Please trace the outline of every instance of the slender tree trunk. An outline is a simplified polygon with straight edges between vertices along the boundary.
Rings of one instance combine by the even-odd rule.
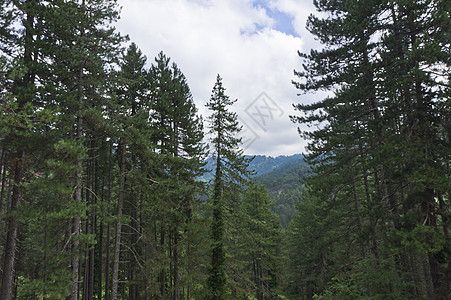
[[[89,251],[87,248],[90,246],[87,242],[84,246],[86,249],[84,255],[84,270],[83,283],[82,296],[82,300],[88,300],[89,288],[88,288],[90,275],[89,274],[89,264],[90,260]],[[90,215],[87,211],[87,215],[85,227],[85,234],[90,234],[90,230],[89,223]]]
[[[97,262],[98,266],[97,281],[97,299],[100,300],[102,299],[102,290],[103,270],[102,266],[103,254],[103,241],[104,229],[103,220],[101,220],[99,231],[99,244]]]
[[[88,295],[88,299],[93,299],[94,293],[94,282],[95,274],[94,276],[95,266],[95,246],[91,243],[89,251],[89,266]],[[95,144],[93,141],[91,144],[91,162],[90,183],[91,191],[87,191],[91,194],[90,199],[90,204],[91,206],[96,204],[96,184],[95,180],[96,176],[95,171],[96,166],[95,161]],[[96,212],[92,210],[90,220],[90,232],[95,235],[96,231]]]
[[[138,248],[138,237],[139,229],[140,225],[138,219],[138,206],[137,199],[139,198],[136,194],[135,196],[135,192],[132,188],[130,191],[131,196],[130,199],[130,214],[131,218],[130,235],[130,251],[129,275],[129,279],[131,283],[129,286],[129,300],[136,300],[137,298],[138,285],[136,282],[136,278],[137,260],[139,257],[137,246]],[[133,167],[137,166],[136,156],[132,155],[131,160]]]
[[[375,258],[378,259],[379,257],[378,248],[378,244],[376,234],[376,224],[373,216],[375,204],[370,194],[369,184],[368,179],[368,174],[366,166],[364,164],[363,176],[365,191],[366,201],[370,204],[371,210],[369,214],[369,218],[371,234],[371,239],[370,237],[371,242],[370,247],[371,247],[371,251]]]
[[[71,294],[68,300],[78,300],[79,290],[79,274],[80,262],[79,249],[80,243],[79,238],[81,231],[81,218],[76,216],[73,220],[73,230],[72,237],[73,241],[72,254],[73,255],[72,262],[72,282]],[[82,164],[81,159],[78,164],[76,179],[75,197],[75,201],[79,204],[82,200]]]
[[[103,254],[104,248],[103,250],[104,238],[104,221],[103,216],[100,220],[99,233],[99,242],[98,253],[97,262],[98,266],[97,281],[98,286],[97,287],[97,298],[98,300],[102,300],[102,290],[103,284],[102,286],[103,274],[104,274],[103,269]],[[105,177],[102,173],[101,188],[100,199],[102,206],[105,202],[105,196],[104,192],[105,186]]]
[[[78,300],[79,294],[79,274],[80,262],[79,251],[80,243],[79,238],[81,231],[81,217],[78,216],[73,219],[74,225],[73,232],[72,263],[72,282],[71,294],[68,299],[71,300]],[[82,195],[83,173],[83,165],[82,158],[78,156],[75,187],[75,203],[82,203]],[[78,95],[79,107],[79,115],[83,108],[82,88],[83,68],[80,68],[79,72]],[[78,115],[77,120],[77,139],[81,142],[83,131],[83,126],[82,117]]]
[[[105,300],[109,300],[110,284],[110,276],[109,278],[110,272],[110,247],[108,243],[110,242],[111,236],[111,226],[108,222],[107,229],[107,236],[106,238],[107,242],[106,249],[105,268]]]
[[[12,194],[10,206],[7,218],[7,232],[3,258],[2,277],[2,289],[0,293],[0,299],[5,300],[9,300],[13,299],[13,294],[15,274],[16,250],[17,246],[18,224],[17,207],[22,199],[22,191],[20,186],[24,174],[25,162],[25,155],[23,151],[17,153],[15,160],[14,177]]]
[[[179,227],[175,226],[173,235],[174,233],[173,258],[174,262],[173,273],[173,300],[179,300],[178,273],[178,228]]]
[[[126,147],[125,143],[121,143],[120,150],[120,174],[119,193],[118,204],[116,229],[116,233],[114,253],[113,267],[112,280],[112,287],[111,300],[117,300],[118,291],[119,275],[120,246],[121,242],[121,235],[122,225],[121,221],[123,205],[124,197],[125,175],[125,155]]]
[[[105,300],[109,300],[110,284],[110,247],[109,245],[111,237],[111,226],[110,222],[108,222],[107,227],[106,248],[105,271]],[[109,169],[108,178],[108,203],[111,204],[112,198],[112,172],[113,168],[112,157],[112,143],[110,143],[109,148],[109,152],[108,156],[109,164],[108,171]]]
[[[356,188],[356,184],[354,174],[354,170],[352,169],[351,171],[352,175],[353,193],[354,203],[356,212],[357,222],[359,237],[359,241],[362,259],[363,258],[365,257],[365,247],[362,235],[362,224],[360,208],[360,203],[358,197]]]
[[[6,152],[5,148],[3,148],[2,153],[2,157],[0,166],[1,174],[1,180],[0,201],[0,241],[2,238],[3,228],[2,217],[3,215],[4,197],[6,189],[6,178],[7,180],[6,171]]]
[[[91,168],[92,163],[90,158],[92,154],[91,151],[91,145],[90,143],[89,156],[87,165],[86,180],[86,184],[87,186],[85,194],[86,208],[85,233],[88,234],[92,234],[90,225],[91,219],[91,214],[90,210],[91,202],[91,175],[92,177]],[[90,287],[90,260],[91,262],[90,249],[91,245],[87,241],[84,246],[85,250],[84,261],[84,267],[83,286],[82,299],[85,300],[92,299],[89,298],[90,292],[89,285]]]
[[[78,216],[74,218],[73,243],[72,275],[73,277],[72,288],[69,300],[78,300],[79,294],[79,275],[80,263],[79,250],[80,244],[79,237],[81,233],[81,217]],[[77,134],[76,138],[81,142],[83,131],[83,120],[81,114],[83,107],[83,82],[82,84],[84,69],[81,65],[78,71],[78,84],[77,88],[78,106],[76,130]],[[75,203],[82,203],[83,166],[83,162],[80,155],[77,159],[77,166],[75,188]],[[81,32],[81,48],[84,48],[83,42],[84,30],[82,27]],[[85,4],[85,0],[82,0],[82,13],[84,16]]]
[[[420,289],[421,283],[420,285],[421,281],[420,268],[418,268],[417,257],[417,255],[415,254],[413,249],[409,249],[409,259],[410,257],[409,263],[410,263],[409,267],[411,271],[411,274],[412,282],[414,282],[414,286],[412,288],[412,294],[416,299],[421,297],[425,295],[422,295],[422,292]]]
[[[161,297],[165,298],[166,284],[166,272],[164,267],[163,267],[160,273],[160,293]],[[161,252],[162,251],[164,250],[165,236],[165,232],[163,226],[161,223],[160,245]]]
[[[451,238],[450,238],[448,226],[449,222],[449,217],[447,213],[447,208],[441,192],[438,196],[440,214],[442,218],[443,233],[444,233],[446,243],[445,244],[445,250],[444,248],[447,258],[447,262],[444,273],[444,283],[448,283],[446,289],[451,290]]]
[[[220,157],[222,145],[218,143],[216,150],[218,154],[216,159],[217,163],[214,182],[213,199],[213,217],[211,227],[211,238],[212,242],[211,257],[211,268],[208,280],[209,280],[209,293],[210,291],[209,299],[215,300],[224,299],[225,274],[224,269],[225,258],[224,247],[224,220],[222,208],[223,186],[221,159]],[[221,140],[221,133],[218,131],[218,140]]]
[[[169,230],[168,245],[168,250],[169,266],[168,271],[169,269],[168,280],[168,289],[170,292],[171,293],[167,296],[172,299],[173,293],[173,257],[172,238],[172,234],[171,230]]]
[[[428,265],[427,264],[427,256],[422,256],[421,259],[422,266],[424,279],[425,284],[426,292],[427,299],[433,299],[433,287],[430,274]]]
[[[43,294],[45,295],[47,294],[46,290],[47,282],[47,253],[48,243],[47,241],[48,237],[47,226],[45,226],[44,231],[44,249],[43,268],[43,279],[44,285]],[[45,296],[44,295],[44,300],[46,300]],[[46,222],[47,224],[47,219]]]
[[[436,232],[437,230],[437,224],[435,208],[435,202],[434,191],[431,189],[426,189],[425,194],[425,212],[427,220],[426,225],[433,227]],[[440,265],[436,258],[431,254],[429,254],[429,258],[430,272],[432,280],[435,296],[439,295],[442,284]]]

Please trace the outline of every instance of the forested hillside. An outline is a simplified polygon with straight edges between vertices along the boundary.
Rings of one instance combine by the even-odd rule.
[[[300,52],[293,85],[300,94],[292,122],[302,125],[298,131],[308,144],[304,155],[274,157],[244,155],[240,133],[242,128],[221,76],[217,77],[206,105],[207,115],[200,116],[184,73],[164,52],[143,54],[138,45],[113,28],[120,15],[116,0],[39,0],[19,1],[3,0],[0,5],[0,300],[57,299],[77,300],[200,299],[451,299],[451,212],[450,205],[451,183],[451,1],[447,0],[319,0],[314,2],[320,14],[308,17],[307,28],[325,47],[305,53]],[[327,96],[312,103],[304,102],[303,94],[327,90]]]
[[[244,156],[249,159],[253,158],[250,162],[248,167],[249,171],[254,171],[252,175],[257,183],[262,184],[268,189],[273,203],[272,210],[279,218],[282,227],[285,228],[292,218],[295,211],[295,206],[301,196],[303,188],[302,180],[304,176],[308,174],[309,168],[301,154],[274,157],[261,155],[251,156]],[[216,163],[214,158],[207,158],[204,168],[207,172],[198,179],[202,181],[207,181],[213,179]]]
[[[272,200],[274,204],[272,211],[279,216],[281,225],[284,229],[288,225],[295,213],[295,207],[301,197],[304,187],[303,182],[303,178],[308,175],[310,169],[304,160],[302,155],[295,155],[280,165],[271,172],[256,177],[257,182],[264,185],[269,191]]]

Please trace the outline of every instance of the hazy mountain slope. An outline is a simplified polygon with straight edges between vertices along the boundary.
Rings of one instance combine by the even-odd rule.
[[[300,181],[305,174],[310,170],[308,166],[303,160],[301,156],[297,158],[293,159],[275,169],[271,172],[262,174],[255,179],[260,183],[264,184],[268,188],[271,193],[279,194],[285,190],[294,188],[300,185]]]
[[[300,197],[302,190],[302,185],[301,181],[304,175],[308,173],[309,169],[308,165],[305,163],[301,154],[297,154],[289,156],[281,156],[275,157],[260,155],[255,156],[248,169],[255,170],[256,173],[254,177],[258,183],[265,185],[268,189],[275,204],[273,210],[280,218],[281,223],[284,228],[291,219],[295,210],[295,205]],[[209,158],[204,169],[209,170],[199,180],[207,181],[213,178],[213,171],[215,168],[215,158]]]
[[[306,162],[305,163],[301,157],[296,159],[292,160],[285,164],[280,166],[273,171],[256,177],[257,182],[265,185],[270,192],[272,200],[275,202],[273,210],[279,216],[282,226],[285,227],[290,221],[295,211],[295,206],[299,199],[303,189],[302,178],[309,172],[309,168]]]
[[[284,156],[285,155],[275,157],[262,155],[256,155],[249,165],[249,170],[255,170],[256,173],[255,176],[256,177],[269,173],[276,170],[280,167],[284,165],[292,162],[296,162],[302,160],[303,156],[300,154],[294,154],[296,155]],[[216,163],[215,158],[211,157],[206,160],[206,164],[204,168],[208,172],[198,179],[202,180],[210,180],[213,176],[214,171]],[[246,157],[251,157],[250,155]]]

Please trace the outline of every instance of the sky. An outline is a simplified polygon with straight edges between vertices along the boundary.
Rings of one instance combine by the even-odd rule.
[[[120,33],[129,35],[131,42],[135,42],[151,64],[161,50],[175,62],[186,77],[196,105],[204,119],[209,113],[205,106],[210,97],[218,73],[222,78],[226,93],[232,99],[239,99],[230,110],[236,112],[243,127],[242,135],[245,154],[279,156],[304,152],[306,142],[302,140],[297,131],[298,125],[291,122],[288,116],[297,114],[292,107],[292,103],[310,103],[317,100],[318,95],[297,96],[298,92],[291,82],[296,79],[292,71],[300,69],[302,62],[296,51],[307,52],[318,45],[311,34],[306,31],[305,26],[308,15],[314,11],[312,0],[118,0],[121,9],[121,18],[115,26]]]

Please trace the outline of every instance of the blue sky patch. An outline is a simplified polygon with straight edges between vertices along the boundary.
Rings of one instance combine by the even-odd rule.
[[[287,14],[280,11],[276,8],[270,8],[267,0],[253,0],[253,7],[261,7],[265,9],[268,16],[274,20],[275,22],[273,29],[294,36],[298,36],[292,24],[294,19],[293,17]]]

